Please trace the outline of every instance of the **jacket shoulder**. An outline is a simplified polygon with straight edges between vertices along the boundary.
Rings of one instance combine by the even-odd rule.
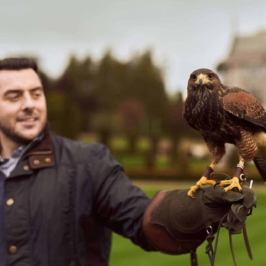
[[[81,141],[73,140],[61,136],[53,135],[52,136],[54,150],[54,154],[55,152],[57,158],[60,158],[64,160],[69,160],[73,161],[73,159],[75,163],[84,162],[90,160],[94,160],[92,159],[98,160],[110,153],[107,147],[104,145],[100,143],[96,142],[89,144],[85,143]]]

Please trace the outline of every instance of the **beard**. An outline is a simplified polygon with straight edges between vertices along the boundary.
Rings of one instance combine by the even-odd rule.
[[[30,143],[33,139],[39,136],[39,135],[44,129],[47,122],[45,121],[42,126],[40,131],[37,136],[36,136],[33,138],[28,138],[17,132],[7,123],[3,123],[3,122],[4,121],[0,122],[0,131],[8,138],[14,142],[20,145],[26,145]]]

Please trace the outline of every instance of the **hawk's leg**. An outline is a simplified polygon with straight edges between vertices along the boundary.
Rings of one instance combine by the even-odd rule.
[[[224,144],[217,145],[217,143],[210,141],[206,141],[206,143],[209,149],[212,154],[212,158],[213,157],[211,165],[207,167],[207,168],[203,175],[200,179],[196,184],[197,185],[192,186],[188,192],[188,196],[193,197],[194,192],[199,189],[202,185],[215,185],[216,183],[216,181],[212,179],[211,175],[213,172],[214,167],[221,159],[224,156],[225,152],[225,148]]]
[[[196,184],[196,185],[190,187],[190,189],[187,194],[189,195],[187,196],[193,197],[194,192],[200,188],[201,186],[206,185],[208,184],[213,185],[216,183],[215,181],[211,179],[211,174],[213,173],[213,169],[214,165],[212,163],[211,165],[207,167],[203,175],[200,179]]]
[[[236,172],[234,174],[233,178],[230,180],[221,181],[219,186],[226,186],[224,190],[225,192],[234,188],[237,188],[240,192],[242,189],[240,185],[241,178],[244,173],[243,172],[244,166],[244,162],[253,159],[257,151],[257,145],[253,135],[252,132],[247,131],[241,128],[240,132],[241,136],[240,140],[236,141],[236,146],[238,150],[239,156],[239,162],[237,166]]]
[[[236,170],[232,179],[228,180],[220,181],[219,185],[221,186],[225,186],[224,192],[231,190],[235,188],[237,188],[240,192],[242,189],[240,183],[241,177],[244,173],[243,174],[244,163],[244,159],[240,160]]]

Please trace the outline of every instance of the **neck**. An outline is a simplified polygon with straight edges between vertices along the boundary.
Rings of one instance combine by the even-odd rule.
[[[1,157],[4,158],[10,158],[15,150],[20,146],[20,144],[13,141],[7,138],[1,134],[0,133],[1,145]]]

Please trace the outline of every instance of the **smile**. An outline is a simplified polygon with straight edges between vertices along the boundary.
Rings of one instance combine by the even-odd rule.
[[[25,118],[21,119],[23,118],[18,119],[18,122],[33,122],[37,120],[37,118],[33,117],[28,117],[30,118]]]

